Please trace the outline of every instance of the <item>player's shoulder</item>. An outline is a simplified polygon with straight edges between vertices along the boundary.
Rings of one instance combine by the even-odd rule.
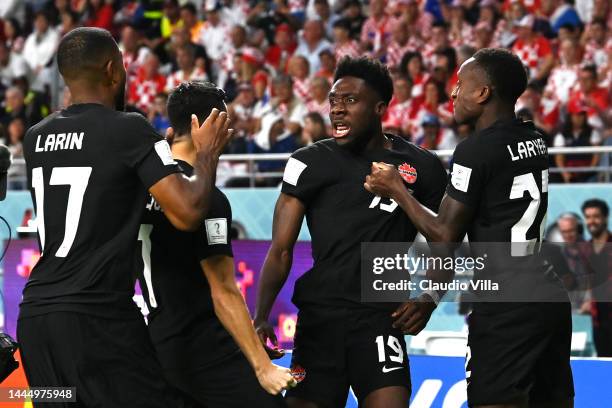
[[[60,115],[60,111],[52,113],[37,123],[31,126],[27,131],[25,135],[25,140],[27,143],[28,137],[32,137],[32,135],[38,135],[46,127]]]
[[[434,153],[411,142],[401,137],[387,134],[387,137],[391,139],[393,144],[393,150],[404,154],[412,161],[418,161],[422,163],[438,166],[442,166],[441,162],[438,156]]]
[[[331,139],[325,139],[299,149],[298,149],[292,153],[291,157],[298,160],[303,161],[307,161],[309,162],[319,160],[323,160],[329,155],[333,153],[337,147],[335,140]]]

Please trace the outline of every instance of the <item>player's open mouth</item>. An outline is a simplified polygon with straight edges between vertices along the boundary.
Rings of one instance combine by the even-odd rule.
[[[350,131],[350,126],[347,125],[343,123],[334,123],[332,131],[332,134],[334,138],[341,138],[347,136]]]

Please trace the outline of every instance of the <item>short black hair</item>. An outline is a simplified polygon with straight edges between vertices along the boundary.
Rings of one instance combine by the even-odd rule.
[[[416,51],[408,51],[402,56],[401,61],[399,67],[400,72],[405,75],[409,75],[407,67],[408,63],[414,58],[417,58],[420,62],[422,67],[424,65],[423,62],[423,58],[420,52]]]
[[[190,81],[182,83],[170,93],[167,104],[167,110],[170,123],[176,135],[189,135],[191,130],[191,115],[195,114],[198,118],[200,125],[208,116],[214,107],[221,111],[226,111],[224,91],[211,82]]]
[[[500,100],[514,106],[518,98],[526,89],[528,79],[526,70],[518,56],[507,50],[499,48],[484,48],[475,53],[473,57],[476,63],[485,73],[490,84],[493,88],[493,92],[497,94]]]
[[[191,13],[192,14],[197,16],[197,9],[193,2],[189,2],[180,7],[181,10],[185,10]]]
[[[582,71],[589,72],[596,80],[597,76],[597,68],[595,64],[588,62],[584,64],[580,67],[581,72]]]
[[[609,207],[607,203],[600,199],[595,198],[587,200],[586,200],[581,207],[583,214],[587,208],[599,208],[602,213],[604,217],[608,217],[609,213]]]
[[[119,49],[115,41],[109,32],[103,29],[90,27],[80,27],[69,32],[61,39],[57,52],[57,60],[58,68],[62,76],[67,80],[76,79],[87,79],[95,81],[99,78],[106,62],[114,58],[120,57]]]
[[[353,58],[346,56],[340,60],[337,66],[334,77],[334,83],[340,79],[349,76],[361,79],[367,83],[373,90],[377,92],[384,103],[389,104],[393,94],[393,84],[391,76],[387,67],[377,60],[365,57]]]

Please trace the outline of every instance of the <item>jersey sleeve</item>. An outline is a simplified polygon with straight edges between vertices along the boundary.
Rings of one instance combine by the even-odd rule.
[[[130,114],[122,121],[125,125],[125,131],[115,136],[117,151],[126,166],[135,170],[145,187],[148,189],[158,181],[167,176],[173,173],[181,172],[180,168],[172,157],[170,147],[166,140],[156,132],[152,126],[145,118],[138,114]]]
[[[450,197],[469,206],[477,206],[481,199],[484,190],[485,182],[485,170],[487,153],[479,149],[479,145],[474,140],[469,139],[459,144],[455,150],[453,157],[450,179],[447,186],[446,192]]]
[[[315,162],[316,152],[311,148],[303,148],[293,153],[287,162],[284,172],[281,192],[296,197],[307,206],[326,180],[321,173],[322,167]]]
[[[201,227],[196,233],[196,238],[195,243],[197,256],[200,261],[212,256],[222,255],[233,257],[230,234],[231,230],[232,218],[231,207],[228,200],[223,193],[215,189],[212,205]]]
[[[428,153],[429,158],[426,172],[423,172],[422,179],[424,187],[416,197],[419,201],[428,208],[437,213],[439,209],[440,204],[445,192],[447,183],[447,173],[438,157],[430,153]]]

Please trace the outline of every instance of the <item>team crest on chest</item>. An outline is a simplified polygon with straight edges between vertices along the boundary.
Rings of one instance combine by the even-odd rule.
[[[417,178],[417,172],[415,168],[410,165],[406,163],[402,163],[398,168],[399,173],[402,178],[405,182],[409,184],[413,184],[416,182]]]
[[[302,367],[300,365],[296,365],[291,367],[291,374],[297,383],[298,383],[302,382],[305,378],[306,374],[306,370]]]

